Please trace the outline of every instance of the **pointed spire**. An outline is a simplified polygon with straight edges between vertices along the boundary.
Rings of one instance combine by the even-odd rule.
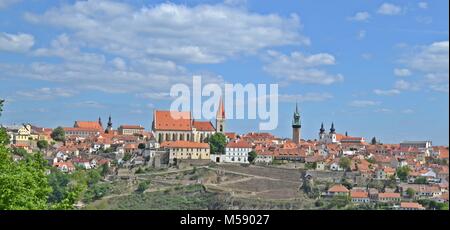
[[[99,115],[98,122],[101,127],[102,127],[102,123],[101,118]]]
[[[223,119],[225,119],[225,112],[224,105],[223,101],[222,96],[220,98],[218,111],[217,112],[216,118]]]
[[[333,122],[331,126],[330,133],[335,133],[334,122]]]
[[[325,131],[323,122],[322,122],[320,130],[320,134],[323,134]]]
[[[296,113],[299,113],[298,108],[298,102],[296,102]]]

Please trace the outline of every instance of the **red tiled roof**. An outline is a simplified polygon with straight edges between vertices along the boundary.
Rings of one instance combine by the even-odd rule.
[[[385,193],[380,193],[378,194],[379,198],[400,198],[401,196],[401,194],[399,193],[395,193],[387,192]]]
[[[230,139],[236,139],[237,138],[237,134],[235,133],[225,133],[226,136]]]
[[[209,144],[205,143],[192,142],[188,141],[170,141],[166,142],[161,143],[161,147],[166,148],[209,148]]]
[[[236,142],[229,142],[226,146],[226,148],[252,148],[252,147],[248,142],[244,141],[240,141]]]
[[[338,193],[336,192],[343,193],[348,193],[349,191],[345,186],[338,184],[336,185],[335,185],[328,189],[328,192]]]
[[[420,204],[415,202],[401,202],[401,203],[400,207],[403,208],[421,209],[425,208]]]
[[[165,111],[155,111],[154,118],[154,126],[156,130],[171,130],[184,131],[188,131],[192,130],[191,125],[191,114],[188,112]]]
[[[80,128],[89,129],[93,129],[102,130],[103,129],[98,122],[92,121],[75,121],[74,128]]]
[[[193,121],[193,127],[198,131],[208,131],[212,132],[216,130],[215,129],[211,123],[212,122],[206,121]]]
[[[357,191],[352,191],[351,194],[351,198],[368,198],[368,194],[367,192]]]

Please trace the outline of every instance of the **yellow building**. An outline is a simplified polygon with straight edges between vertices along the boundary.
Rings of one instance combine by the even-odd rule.
[[[210,160],[210,149],[209,144],[205,143],[194,142],[188,141],[171,141],[167,142],[163,142],[160,147],[169,150],[169,158],[170,162],[174,162],[179,159],[186,160],[186,159],[199,160]]]

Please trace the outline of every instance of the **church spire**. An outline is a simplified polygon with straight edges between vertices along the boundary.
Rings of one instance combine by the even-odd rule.
[[[320,130],[320,134],[326,133],[325,132],[324,126],[323,122],[322,122]]]
[[[220,133],[224,133],[225,131],[225,112],[224,105],[222,97],[220,97],[219,105],[216,116],[216,131]]]
[[[336,132],[334,125],[334,121],[331,126],[330,133],[335,133],[335,130]]]

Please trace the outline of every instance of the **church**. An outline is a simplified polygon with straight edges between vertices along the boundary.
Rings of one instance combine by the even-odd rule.
[[[152,130],[157,141],[161,143],[168,141],[188,141],[202,143],[207,143],[209,138],[210,137],[217,132],[225,134],[225,112],[222,98],[219,103],[219,107],[216,116],[215,128],[210,121],[198,121],[192,118],[191,112],[183,112],[169,111],[155,110],[153,115]]]

